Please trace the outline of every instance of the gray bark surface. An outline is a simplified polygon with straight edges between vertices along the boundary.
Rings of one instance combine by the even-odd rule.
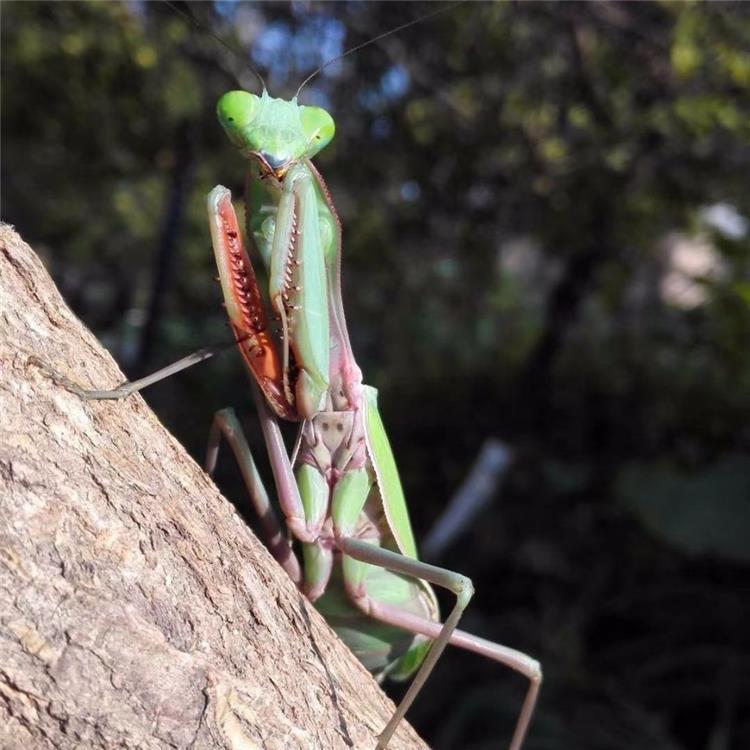
[[[264,750],[350,748],[370,750],[393,708],[371,677],[300,594],[208,478],[137,395],[120,402],[84,402],[55,373],[85,387],[112,387],[124,379],[114,362],[66,306],[38,258],[9,226],[0,225],[0,746],[3,750],[111,748],[150,750],[169,748]],[[391,742],[393,750],[427,748],[405,723]]]

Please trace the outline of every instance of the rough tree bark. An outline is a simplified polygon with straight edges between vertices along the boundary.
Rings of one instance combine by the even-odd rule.
[[[371,748],[393,707],[372,679],[299,593],[203,472],[136,395],[123,402],[84,402],[50,374],[50,369],[87,387],[114,385],[123,379],[112,359],[67,308],[39,260],[10,227],[0,225],[0,747],[4,750],[118,748],[272,749]],[[411,728],[404,724],[391,744],[394,750],[426,748]]]

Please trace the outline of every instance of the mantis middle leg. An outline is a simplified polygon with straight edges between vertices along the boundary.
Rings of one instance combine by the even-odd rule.
[[[42,369],[56,381],[85,400],[121,400],[147,387],[210,358],[219,353],[236,346],[237,342],[233,341],[202,348],[148,375],[133,381],[126,380],[116,387],[111,389],[86,389],[50,368],[46,363],[34,356],[30,357],[29,361]]]
[[[520,750],[534,709],[542,678],[541,667],[537,661],[520,652],[458,630],[456,626],[473,593],[471,581],[462,575],[350,537],[339,538],[339,546],[343,554],[345,585],[354,604],[374,619],[433,639],[432,646],[403,699],[379,737],[378,750],[385,749],[399,723],[417,696],[448,643],[479,654],[510,667],[527,677],[529,685],[509,750]],[[456,596],[456,603],[444,623],[435,622],[400,606],[381,601],[368,593],[365,581],[367,567],[361,563],[377,566],[392,572],[422,580],[451,590]]]
[[[236,459],[253,506],[260,522],[264,539],[270,552],[284,569],[295,584],[299,585],[302,577],[299,560],[292,549],[273,508],[244,433],[233,409],[223,409],[215,414],[211,429],[206,453],[205,470],[209,475],[213,475],[218,456],[218,452],[222,436],[226,439]]]

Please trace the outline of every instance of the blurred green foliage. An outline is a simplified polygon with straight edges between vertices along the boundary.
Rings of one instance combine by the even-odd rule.
[[[676,471],[669,466],[635,465],[621,471],[618,489],[622,502],[642,518],[647,527],[680,549],[692,554],[711,554],[746,563],[750,561],[750,461],[747,456],[727,456],[701,470],[689,473]]]
[[[750,746],[750,614],[747,523],[750,390],[750,11],[742,3],[468,3],[327,67],[301,96],[329,107],[337,122],[337,139],[318,159],[344,223],[344,299],[354,347],[368,382],[377,386],[420,536],[437,517],[488,435],[500,436],[514,448],[516,460],[497,502],[441,562],[473,576],[478,592],[464,626],[539,656],[547,668],[543,699],[527,748],[705,748],[733,750]],[[224,335],[204,212],[205,193],[219,181],[241,194],[244,168],[215,123],[215,100],[227,89],[256,85],[243,60],[161,3],[131,2],[7,2],[3,4],[2,213],[40,253],[74,308],[135,376]],[[219,2],[179,5],[261,65],[275,95],[291,95],[307,72],[338,52],[433,8],[411,3],[238,4]],[[509,734],[521,696],[522,682],[466,654],[450,653],[411,716],[437,748],[489,748]],[[145,397],[198,457],[213,410],[230,404],[250,410],[245,378],[237,358],[231,354],[152,389]],[[242,489],[228,460],[221,480],[241,507]]]

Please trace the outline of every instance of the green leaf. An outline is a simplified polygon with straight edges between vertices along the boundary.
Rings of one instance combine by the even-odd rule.
[[[634,464],[623,470],[616,484],[617,499],[653,533],[682,551],[692,555],[709,554],[737,561],[750,561],[750,457],[734,455],[723,458],[701,470],[688,473],[664,464]]]

